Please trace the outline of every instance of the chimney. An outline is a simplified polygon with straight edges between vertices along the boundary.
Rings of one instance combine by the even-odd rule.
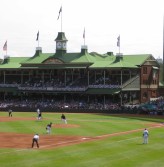
[[[121,53],[117,53],[116,56],[116,61],[124,60],[123,59],[123,54]]]
[[[81,48],[81,53],[83,54],[88,53],[88,49],[87,45],[82,45]]]
[[[107,55],[112,56],[113,54],[113,52],[107,52]]]
[[[42,47],[36,47],[36,50],[35,55],[40,55],[38,54],[42,53]]]

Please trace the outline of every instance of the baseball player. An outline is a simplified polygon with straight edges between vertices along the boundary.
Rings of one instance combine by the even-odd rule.
[[[46,127],[47,134],[50,134],[51,132],[52,121],[51,123],[50,121],[50,125],[49,123]]]
[[[9,117],[12,117],[12,110],[10,108],[8,112],[9,113]]]
[[[37,116],[38,114],[37,119],[40,120],[41,120],[42,116],[40,109],[38,107],[37,112]]]
[[[61,121],[65,123],[66,124],[67,124],[67,120],[65,115],[63,113],[61,116]]]
[[[32,140],[32,149],[34,147],[34,143],[36,143],[37,144],[37,148],[39,148],[39,142],[38,144],[39,137],[39,135],[37,134],[35,134]]]
[[[148,140],[149,134],[148,130],[145,128],[145,130],[143,132],[143,144],[148,144]]]

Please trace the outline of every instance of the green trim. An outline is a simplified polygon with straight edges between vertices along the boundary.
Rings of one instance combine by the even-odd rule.
[[[120,89],[113,89],[109,88],[111,89],[107,88],[101,88],[99,89],[95,88],[91,88],[87,90],[86,93],[89,94],[108,94],[112,95],[117,94],[122,90]]]
[[[16,92],[17,90],[17,88],[15,87],[7,87],[3,88],[5,87],[0,87],[0,92]]]

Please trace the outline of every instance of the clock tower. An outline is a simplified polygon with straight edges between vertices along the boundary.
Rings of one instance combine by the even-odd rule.
[[[56,53],[63,53],[61,54],[66,53],[67,47],[67,41],[68,41],[65,36],[65,33],[63,32],[58,32],[58,35],[56,39],[55,38],[56,44]]]

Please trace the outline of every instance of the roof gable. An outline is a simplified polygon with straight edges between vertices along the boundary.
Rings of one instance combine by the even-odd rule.
[[[64,62],[56,58],[50,58],[46,60],[42,63],[45,64],[64,64]]]

